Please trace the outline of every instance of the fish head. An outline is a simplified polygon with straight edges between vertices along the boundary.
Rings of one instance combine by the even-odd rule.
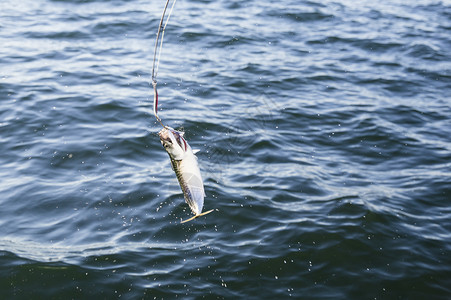
[[[160,140],[163,146],[173,160],[182,160],[187,152],[189,147],[187,143],[183,137],[183,132],[177,131],[169,127],[164,127],[159,133]]]

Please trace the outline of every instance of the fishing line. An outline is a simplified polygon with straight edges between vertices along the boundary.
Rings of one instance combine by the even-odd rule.
[[[170,0],[167,0],[163,12],[159,25],[155,45],[153,62],[152,75],[152,85],[154,89],[154,104],[153,106],[154,114],[158,122],[165,128],[167,127],[162,122],[158,115],[158,100],[157,83],[156,79],[158,72],[159,65],[163,42],[165,30],[171,15],[176,2],[176,0],[174,0],[170,11],[163,27],[164,17]],[[158,55],[158,59],[156,59],[157,55],[158,43],[160,36],[161,32],[161,39],[159,47]],[[156,62],[156,68],[154,67]]]

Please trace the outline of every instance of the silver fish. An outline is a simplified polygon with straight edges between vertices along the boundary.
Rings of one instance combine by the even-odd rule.
[[[205,214],[212,212],[212,210],[202,213],[205,195],[203,182],[197,160],[195,154],[183,136],[185,136],[183,132],[175,130],[173,128],[166,126],[159,133],[160,140],[170,158],[172,167],[175,173],[184,196],[186,202],[195,216],[184,221],[182,223],[187,222]]]

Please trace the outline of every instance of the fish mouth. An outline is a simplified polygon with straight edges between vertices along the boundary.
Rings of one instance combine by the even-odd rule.
[[[165,128],[161,129],[163,130],[160,130],[158,134],[161,141],[164,142],[171,142],[171,139],[169,134],[169,130]]]

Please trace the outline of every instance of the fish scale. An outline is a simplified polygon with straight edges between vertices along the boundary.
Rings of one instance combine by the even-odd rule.
[[[178,180],[180,186],[184,195],[184,198],[186,202],[189,206],[192,212],[197,215],[198,213],[198,208],[196,204],[193,200],[192,195],[189,189],[186,181],[184,178],[183,174],[182,174],[180,165],[182,164],[182,161],[178,161],[171,158],[171,164],[174,171]]]

